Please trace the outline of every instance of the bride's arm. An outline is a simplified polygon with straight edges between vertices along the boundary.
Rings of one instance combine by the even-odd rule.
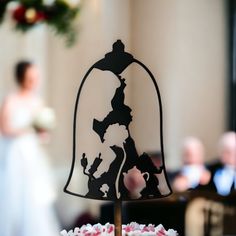
[[[17,129],[13,127],[12,126],[11,122],[11,118],[13,115],[14,104],[14,100],[10,97],[6,98],[2,105],[0,109],[0,130],[3,135],[13,137],[18,136],[27,132],[28,132],[28,128]]]

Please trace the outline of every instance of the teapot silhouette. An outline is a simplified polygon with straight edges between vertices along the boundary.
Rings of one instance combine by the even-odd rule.
[[[133,199],[137,199],[141,197],[142,196],[140,192],[146,187],[146,181],[148,181],[150,174],[147,172],[142,173],[135,165],[132,169],[128,170],[127,174],[126,172],[123,173],[124,179],[124,184],[127,189],[128,190],[130,195],[132,198]]]

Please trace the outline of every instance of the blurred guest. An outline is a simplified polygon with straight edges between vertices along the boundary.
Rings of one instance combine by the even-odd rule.
[[[38,68],[30,62],[26,61],[21,61],[16,65],[15,72],[15,78],[18,85],[18,89],[7,96],[2,105],[0,111],[0,126],[2,136],[0,142],[0,172],[1,176],[0,189],[0,235],[3,236],[49,236],[58,235],[57,223],[52,206],[55,197],[50,178],[50,171],[39,142],[39,136],[34,127],[34,120],[40,110],[43,106],[41,99],[35,94],[39,83],[39,75]]]
[[[184,191],[190,188],[195,188],[200,185],[204,185],[208,183],[210,179],[210,173],[206,168],[204,164],[204,149],[203,145],[200,140],[194,137],[189,137],[184,140],[182,148],[183,166],[182,168],[175,178],[173,182],[173,186],[174,190],[179,191]]]
[[[218,167],[213,174],[213,178],[212,179],[216,189],[217,193],[221,195],[227,195],[231,192],[236,190],[236,133],[234,132],[226,132],[221,138],[219,144],[219,152],[221,164],[222,165]]]

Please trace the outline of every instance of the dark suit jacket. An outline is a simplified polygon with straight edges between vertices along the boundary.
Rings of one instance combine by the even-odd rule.
[[[224,166],[220,161],[216,161],[214,162],[213,162],[207,165],[207,169],[210,171],[211,175],[211,176],[210,180],[208,184],[204,186],[199,186],[198,189],[203,190],[212,191],[216,193],[217,193],[217,189],[215,184],[213,180],[214,180],[214,178],[216,171],[220,170],[220,169],[224,168]],[[231,188],[231,193],[235,191],[233,187],[233,184]]]

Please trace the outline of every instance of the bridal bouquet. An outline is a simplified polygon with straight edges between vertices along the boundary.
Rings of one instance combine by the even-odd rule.
[[[55,113],[53,109],[49,107],[42,107],[44,108],[40,109],[38,113],[37,113],[33,122],[33,126],[37,132],[46,132],[50,131],[55,128],[56,124],[56,118]]]

